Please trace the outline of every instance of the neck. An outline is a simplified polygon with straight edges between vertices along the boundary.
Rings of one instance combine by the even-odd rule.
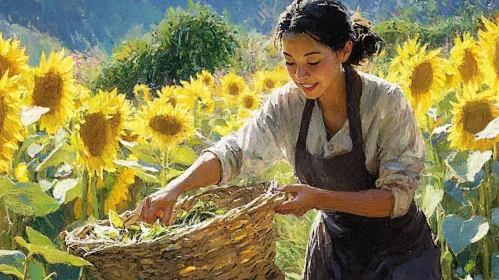
[[[342,73],[338,80],[333,83],[329,88],[327,88],[323,95],[318,98],[318,102],[323,110],[323,112],[327,112],[346,113],[347,109],[346,100],[346,89],[345,72],[342,71]]]

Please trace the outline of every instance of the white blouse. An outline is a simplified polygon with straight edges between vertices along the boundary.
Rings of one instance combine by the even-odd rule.
[[[366,156],[366,168],[373,174],[379,173],[379,177],[376,181],[376,187],[392,191],[395,202],[391,218],[405,214],[414,198],[414,194],[420,180],[419,173],[423,170],[426,151],[424,142],[419,132],[414,114],[400,87],[378,77],[358,71],[362,82],[362,92],[360,108],[364,148]],[[266,169],[282,159],[286,160],[294,167],[296,144],[299,133],[301,120],[306,98],[293,81],[273,91],[267,101],[257,110],[251,116],[239,130],[224,137],[212,147],[205,150],[214,154],[220,159],[222,170],[220,185],[238,176],[251,175],[258,176]],[[316,101],[311,118],[306,144],[308,151],[316,157],[329,158],[351,151],[352,143],[350,136],[348,118],[340,130],[328,141],[320,105]]]

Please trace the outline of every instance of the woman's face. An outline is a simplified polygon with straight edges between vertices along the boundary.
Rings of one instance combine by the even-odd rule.
[[[348,59],[351,51],[351,42],[347,42],[344,49],[336,52],[318,42],[308,35],[303,33],[285,33],[283,36],[283,54],[286,61],[287,70],[290,76],[308,99],[316,99],[322,96],[331,87],[339,84],[342,85],[341,79],[343,79],[342,63]]]

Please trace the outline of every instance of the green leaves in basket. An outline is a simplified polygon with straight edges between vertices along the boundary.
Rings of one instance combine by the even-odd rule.
[[[111,210],[109,212],[109,219],[111,226],[117,229],[119,229],[124,228],[124,224],[119,215],[115,212]]]
[[[20,279],[23,279],[24,277],[24,276],[16,267],[8,265],[2,264],[0,264],[0,272],[7,275],[13,275]]]
[[[85,260],[75,256],[71,255],[67,252],[56,249],[48,238],[40,233],[29,227],[27,227],[27,232],[29,240],[32,244],[29,243],[21,237],[15,237],[16,242],[30,252],[30,254],[34,254],[41,255],[48,263],[53,264],[65,264],[75,266],[81,266],[92,265]]]

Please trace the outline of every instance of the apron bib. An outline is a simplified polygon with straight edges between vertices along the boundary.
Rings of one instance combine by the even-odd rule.
[[[434,243],[429,225],[423,212],[413,202],[405,215],[393,219],[389,217],[383,218],[360,216],[348,213],[329,211],[321,211],[313,225],[309,238],[305,263],[304,279],[349,279],[355,280],[364,279],[440,279],[440,270],[439,249]],[[358,192],[376,188],[375,183],[377,176],[369,173],[365,166],[366,159],[363,147],[360,111],[361,82],[359,76],[353,74],[350,66],[346,66],[347,105],[350,135],[353,146],[352,151],[327,159],[317,158],[306,150],[306,139],[315,100],[308,99],[303,112],[295,157],[295,172],[301,183],[326,190]],[[416,264],[422,261],[431,265],[425,265],[426,272]],[[400,278],[396,275],[413,275]],[[416,276],[421,278],[410,278]]]

